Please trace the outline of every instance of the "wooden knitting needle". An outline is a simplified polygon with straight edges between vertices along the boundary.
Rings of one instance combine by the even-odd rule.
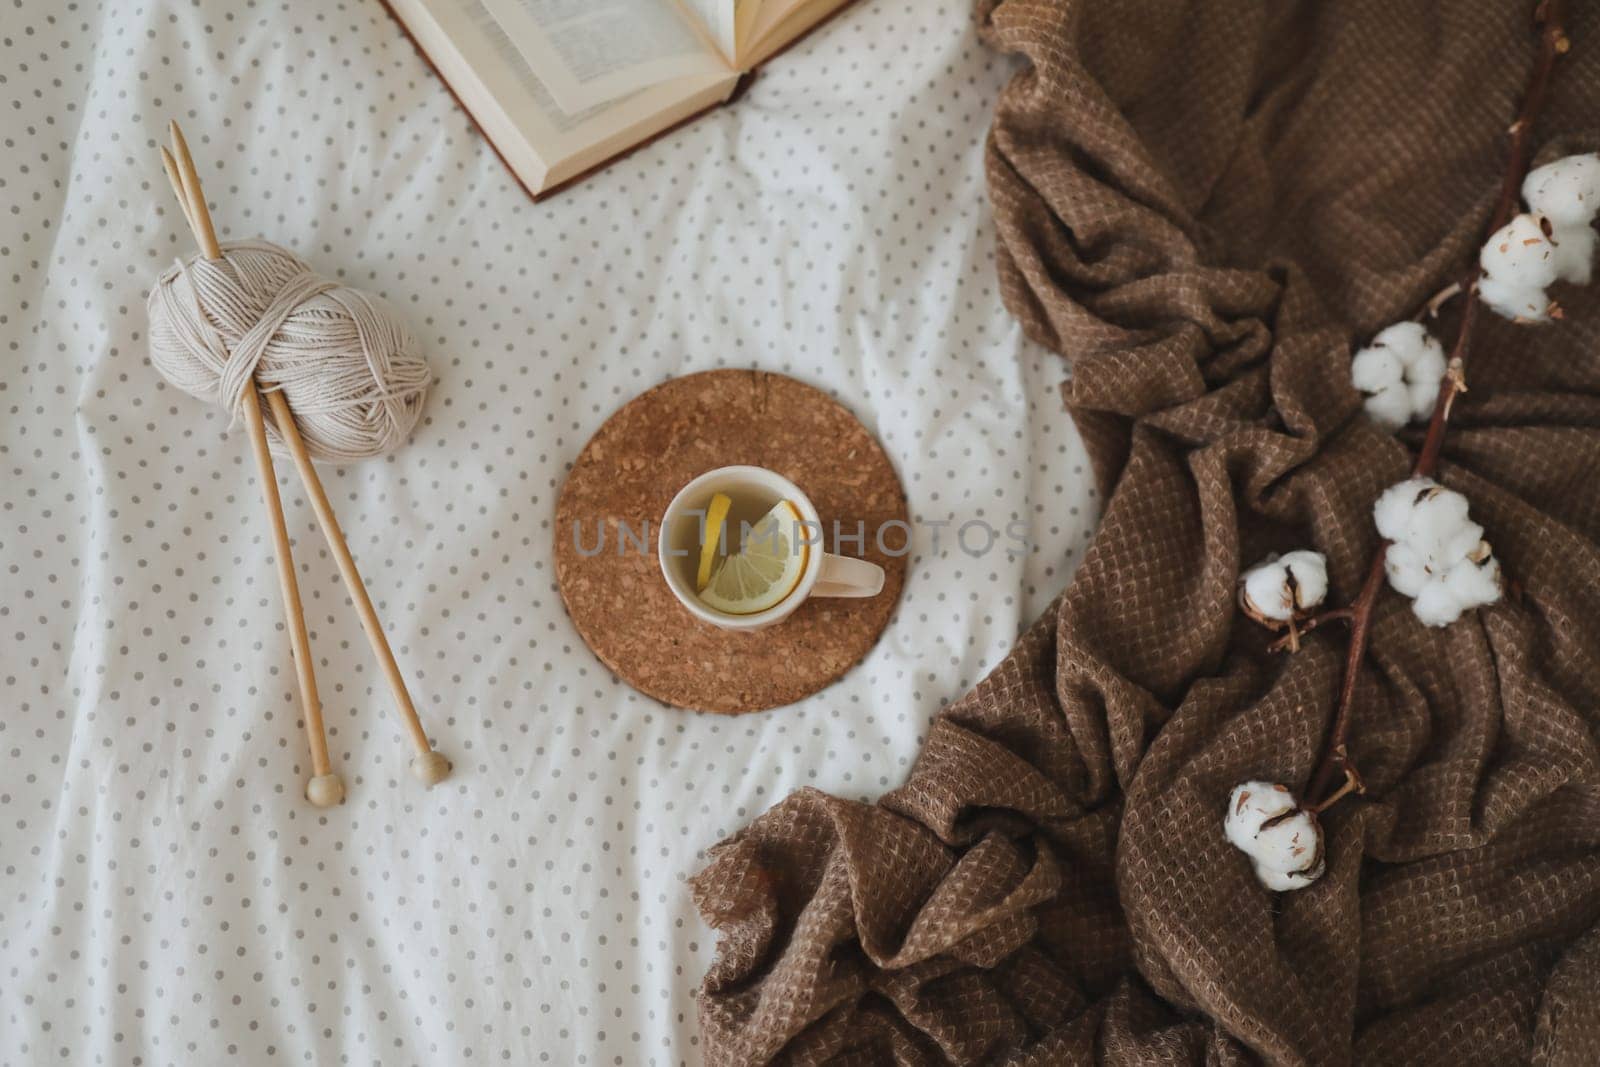
[[[345,794],[341,777],[332,771],[303,612],[286,525],[256,388],[245,390],[242,406],[272,531],[278,577],[298,683],[302,713],[306,724],[313,774],[306,784],[305,797],[318,808],[338,804]],[[170,125],[174,151],[161,150],[163,166],[203,255],[212,261],[222,257],[189,151],[176,122]]]
[[[385,633],[285,397],[279,389],[266,392],[275,425],[298,470],[322,530],[359,617],[372,650],[389,685],[402,722],[416,752],[410,766],[415,776],[430,788],[448,776],[451,766],[447,759],[433,749],[416,710]],[[174,143],[179,149],[179,163],[190,211],[215,247],[214,231],[194,167],[178,126],[172,123]]]
[[[320,526],[357,612],[370,645],[387,680],[402,721],[416,752],[410,767],[417,778],[430,787],[448,776],[451,766],[446,758],[433,749],[422,725],[383,629],[316,470],[295,423],[287,401],[280,390],[271,390],[267,394],[274,421],[300,474]]]

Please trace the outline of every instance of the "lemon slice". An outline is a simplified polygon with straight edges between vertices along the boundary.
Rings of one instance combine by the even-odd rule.
[[[697,591],[704,590],[710,580],[713,568],[722,539],[723,529],[732,499],[720,492],[715,494],[707,508],[704,527],[704,535],[698,567],[696,585]]]
[[[726,556],[700,594],[701,601],[715,610],[734,615],[755,614],[776,606],[798,587],[809,560],[809,546],[796,542],[801,516],[793,504],[782,500],[750,529],[737,553]]]

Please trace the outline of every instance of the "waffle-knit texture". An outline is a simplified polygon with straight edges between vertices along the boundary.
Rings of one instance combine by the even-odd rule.
[[[999,103],[987,158],[1005,298],[1028,332],[1071,363],[1066,403],[1090,447],[1108,502],[1101,529],[1069,587],[989,678],[938,716],[907,782],[873,806],[801,791],[719,846],[693,886],[701,911],[722,938],[699,1001],[709,1063],[1597,1064],[1600,1047],[1600,298],[1564,286],[1562,324],[1528,329],[1485,315],[1442,462],[1441,481],[1465,493],[1520,594],[1440,631],[1421,626],[1398,595],[1384,592],[1359,686],[1352,749],[1371,791],[1326,817],[1328,873],[1310,890],[1269,895],[1222,836],[1222,808],[1233,784],[1261,777],[1303,787],[1316,764],[1334,707],[1347,635],[1336,625],[1315,632],[1297,656],[1268,653],[1269,635],[1241,616],[1233,598],[1240,565],[1297,546],[1327,554],[1334,604],[1352,600],[1377,546],[1370,505],[1383,488],[1406,477],[1421,431],[1391,436],[1366,419],[1348,377],[1352,347],[1413,312],[1475,257],[1504,164],[1505,136],[1535,54],[1530,2],[1260,4],[1230,0],[1000,0],[978,11],[988,41],[1026,61]],[[1600,6],[1579,3],[1536,140],[1539,161],[1600,142]],[[1433,327],[1448,343],[1457,323],[1449,310]]]

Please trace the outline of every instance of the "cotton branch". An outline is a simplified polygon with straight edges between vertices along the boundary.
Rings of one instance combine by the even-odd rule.
[[[1358,595],[1346,611],[1350,624],[1349,643],[1340,691],[1324,755],[1305,797],[1325,799],[1308,805],[1319,812],[1350,791],[1364,790],[1347,748],[1358,675],[1367,651],[1375,606],[1384,584],[1387,541],[1381,543]],[[1565,0],[1542,0],[1534,11],[1534,23],[1539,32],[1538,52],[1518,115],[1508,130],[1510,140],[1503,180],[1485,234],[1493,234],[1507,224],[1519,206],[1519,190],[1528,170],[1532,149],[1532,132],[1547,95],[1548,86],[1557,59],[1571,48],[1565,30]],[[1465,367],[1475,335],[1482,304],[1477,286],[1483,271],[1476,258],[1466,280],[1460,323],[1420,452],[1412,469],[1412,477],[1430,477],[1436,472],[1455,398],[1466,390]]]

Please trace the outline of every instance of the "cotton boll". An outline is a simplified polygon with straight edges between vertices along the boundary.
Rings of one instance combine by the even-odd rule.
[[[1533,211],[1546,215],[1559,225],[1588,225],[1600,207],[1600,154],[1586,153],[1564,157],[1530,171],[1524,181],[1522,188],[1523,199]]]
[[[1400,538],[1436,560],[1444,555],[1443,546],[1450,543],[1468,521],[1469,506],[1465,496],[1435,484],[1418,494],[1414,501],[1403,536]]]
[[[1264,781],[1249,781],[1236,786],[1231,792],[1224,821],[1226,839],[1250,858],[1254,874],[1263,886],[1275,892],[1304,888],[1325,872],[1322,831],[1314,813],[1301,809],[1287,786]]]
[[[1296,550],[1285,554],[1279,561],[1287,570],[1295,587],[1296,610],[1303,612],[1316,608],[1324,602],[1328,589],[1328,581],[1325,556],[1311,550]]]
[[[1447,364],[1444,351],[1437,339],[1423,331],[1420,324],[1408,323],[1422,332],[1423,339],[1406,362],[1404,377],[1407,385],[1410,403],[1410,417],[1419,419],[1427,416],[1431,413],[1439,393],[1440,384],[1445,374]]]
[[[1326,563],[1321,554],[1307,550],[1297,550],[1282,557],[1270,556],[1241,575],[1239,598],[1241,608],[1254,619],[1274,628],[1321,604],[1327,593]]]
[[[1579,285],[1587,285],[1591,279],[1598,234],[1587,223],[1558,226],[1553,238],[1556,245],[1556,263],[1559,280]]]
[[[1374,520],[1379,533],[1387,540],[1397,542],[1405,538],[1413,509],[1418,501],[1428,491],[1438,486],[1431,478],[1413,478],[1393,485],[1382,494],[1374,506]]]
[[[1475,522],[1465,521],[1460,525],[1444,540],[1439,544],[1437,552],[1433,559],[1435,572],[1442,572],[1459,562],[1468,558],[1480,545],[1487,546],[1483,539],[1483,528]]]
[[[1363,406],[1369,417],[1387,429],[1396,430],[1410,419],[1411,402],[1404,381],[1405,365],[1395,348],[1378,343],[1375,339],[1374,344],[1357,352],[1352,359],[1351,370],[1352,385],[1365,395]]]
[[[1364,393],[1373,394],[1402,383],[1404,376],[1405,364],[1393,348],[1375,344],[1358,351],[1352,359],[1351,368],[1352,383],[1356,389]]]
[[[1385,570],[1391,587],[1404,596],[1415,598],[1431,579],[1425,558],[1409,545],[1403,542],[1397,542],[1390,545],[1385,556]]]
[[[1250,852],[1254,844],[1255,836],[1267,820],[1277,818],[1294,810],[1297,806],[1292,792],[1284,785],[1258,780],[1241,783],[1231,791],[1224,827],[1227,840],[1242,851]]]
[[[1293,812],[1268,821],[1256,833],[1254,855],[1260,868],[1285,876],[1304,876],[1307,883],[1322,873],[1322,835],[1314,814],[1297,808]]]
[[[1551,239],[1555,225],[1545,216],[1525,213],[1517,216],[1489,238],[1480,252],[1480,263],[1485,275],[1479,282],[1479,295],[1486,305],[1503,317],[1533,323],[1550,321],[1552,304],[1544,290],[1557,279],[1564,261],[1558,260],[1556,246]]]
[[[1486,276],[1479,281],[1479,295],[1485,305],[1504,318],[1534,324],[1544,324],[1551,321],[1550,312],[1552,302],[1546,292],[1539,288],[1528,288],[1504,283],[1494,278]]]
[[[1410,365],[1424,351],[1431,345],[1437,347],[1437,341],[1433,339],[1422,324],[1414,321],[1402,321],[1385,328],[1374,337],[1372,342],[1373,346],[1388,348],[1398,356],[1403,364]]]
[[[1385,572],[1392,589],[1413,599],[1412,609],[1418,620],[1435,627],[1450,625],[1466,610],[1497,601],[1502,593],[1500,571],[1480,525],[1470,519],[1467,498],[1426,478],[1413,478],[1389,488],[1374,505],[1374,519],[1380,533],[1390,542],[1384,558]]]
[[[1442,575],[1450,566],[1466,558],[1482,542],[1483,528],[1468,518],[1469,506],[1465,497],[1451,490],[1435,486],[1420,493],[1413,507],[1401,540],[1425,558],[1431,573]]]
[[[1430,415],[1437,401],[1440,390],[1440,379],[1437,378],[1431,381],[1420,381],[1407,385],[1407,394],[1410,417],[1420,419]]]
[[[1411,420],[1413,409],[1412,398],[1407,386],[1401,382],[1366,396],[1362,407],[1373,420],[1388,430],[1398,430]]]
[[[1480,264],[1488,277],[1502,284],[1526,290],[1542,290],[1554,282],[1557,276],[1553,245],[1550,238],[1554,225],[1542,215],[1524,213],[1515,217],[1487,240],[1480,253]]]
[[[1293,593],[1287,582],[1288,570],[1280,563],[1269,559],[1247,571],[1243,576],[1240,598],[1242,608],[1260,621],[1287,622],[1293,615]]]
[[[1408,321],[1394,324],[1379,332],[1368,347],[1357,352],[1351,361],[1352,384],[1365,395],[1364,408],[1375,421],[1391,430],[1430,413],[1446,368],[1443,346],[1419,323]]]
[[[1447,365],[1446,356],[1442,345],[1431,335],[1427,335],[1425,342],[1406,363],[1406,378],[1408,382],[1430,382],[1436,385],[1444,376]]]
[[[1325,863],[1320,862],[1308,871],[1283,872],[1266,867],[1260,864],[1253,864],[1253,870],[1260,884],[1269,891],[1278,892],[1292,891],[1308,887],[1325,872]]]
[[[1479,563],[1470,559],[1457,563],[1445,574],[1444,583],[1454,598],[1466,609],[1497,602],[1502,594],[1502,584],[1499,563],[1490,554]]]
[[[1427,582],[1412,603],[1413,613],[1420,622],[1433,627],[1444,627],[1456,621],[1462,613],[1463,605],[1443,579],[1436,578]]]

